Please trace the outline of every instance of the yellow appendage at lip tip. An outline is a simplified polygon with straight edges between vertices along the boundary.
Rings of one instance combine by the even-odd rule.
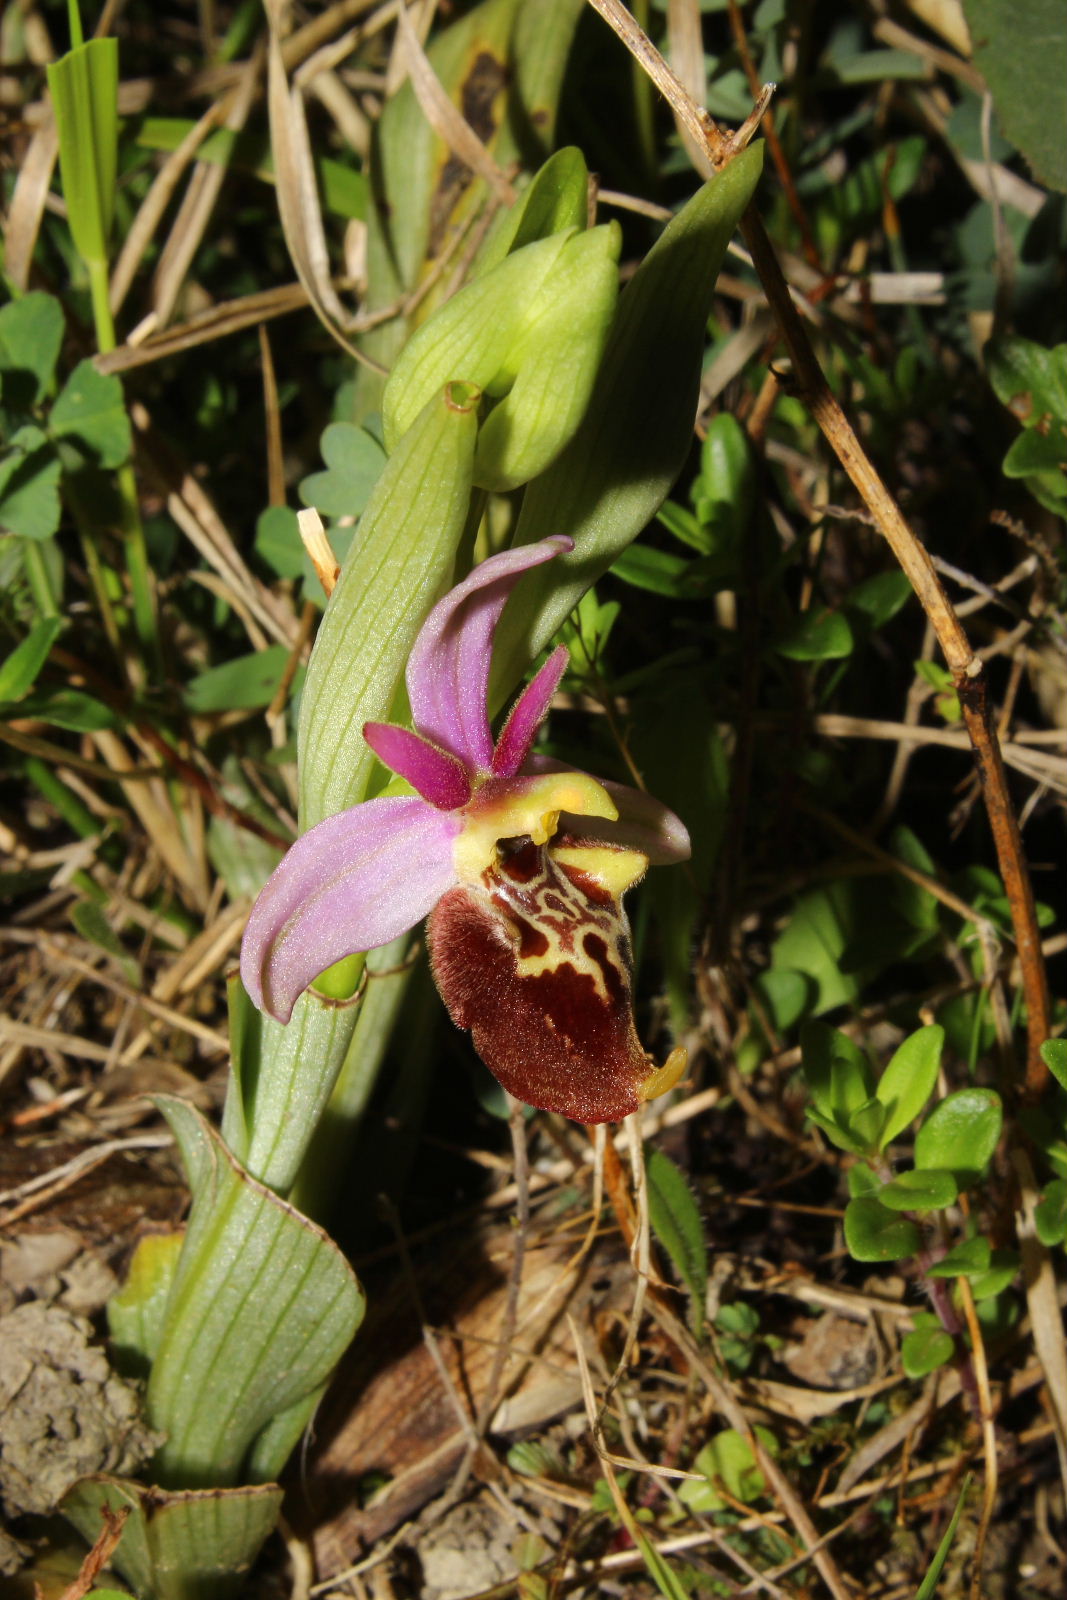
[[[639,1100],[644,1103],[660,1097],[678,1084],[684,1075],[688,1062],[687,1049],[680,1046],[672,1050],[663,1066],[654,1070],[638,1087],[637,1092]]]
[[[464,809],[464,826],[453,847],[453,860],[460,877],[472,882],[496,861],[496,846],[499,839],[529,837],[537,845],[547,844],[557,829],[560,812],[617,820],[618,810],[603,786],[587,774],[563,772],[534,779],[508,780],[487,780]]]

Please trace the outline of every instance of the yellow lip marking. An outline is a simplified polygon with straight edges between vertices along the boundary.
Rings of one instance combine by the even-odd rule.
[[[569,866],[580,870],[617,900],[643,877],[648,867],[648,858],[639,851],[605,846],[559,846],[551,852],[554,860],[564,867]]]
[[[601,784],[584,774],[563,772],[532,779],[485,780],[465,809],[463,830],[453,845],[453,861],[460,880],[474,884],[497,860],[496,844],[499,839],[529,836],[538,846],[547,843],[557,829],[560,811],[615,820],[618,815],[617,807]]]
[[[687,1050],[680,1046],[672,1050],[663,1066],[653,1071],[637,1088],[638,1099],[642,1102],[647,1102],[661,1096],[674,1087],[683,1078],[688,1063]]]

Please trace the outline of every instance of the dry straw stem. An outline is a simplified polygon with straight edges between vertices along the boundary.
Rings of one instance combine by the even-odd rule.
[[[931,624],[955,682],[975,756],[1002,877],[1010,906],[1027,1012],[1028,1048],[1023,1094],[1035,1100],[1047,1084],[1048,1072],[1039,1050],[1051,1031],[1050,999],[1032,889],[1015,812],[1012,807],[981,659],[975,654],[924,547],[916,537],[870,459],[826,379],[790,293],[776,255],[753,202],[742,219],[741,231],[793,362],[796,385],[916,593]],[[703,148],[709,170],[721,170],[748,141],[752,117],[737,134],[724,137],[706,110],[698,107],[620,0],[588,0],[616,32],[667,99],[681,125]]]

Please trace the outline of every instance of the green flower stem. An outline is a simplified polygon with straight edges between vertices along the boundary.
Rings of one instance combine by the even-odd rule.
[[[368,983],[341,1070],[327,1105],[309,1146],[290,1200],[303,1212],[316,1220],[328,1222],[328,1212],[379,1073],[400,1010],[408,990],[415,964],[406,958],[411,936],[407,934],[374,955],[374,966],[368,969]]]
[[[323,1115],[348,1054],[360,1004],[341,1006],[322,1001],[311,992],[301,997],[288,1026],[264,1017],[260,1025],[251,1085],[243,1084],[243,1101],[232,1092],[227,1095],[221,1130],[225,1142],[253,1176],[279,1193],[287,1196],[295,1183],[316,1128]]]

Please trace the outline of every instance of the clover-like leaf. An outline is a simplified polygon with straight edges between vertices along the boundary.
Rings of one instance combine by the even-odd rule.
[[[28,426],[18,430],[9,442],[8,454],[0,461],[0,532],[40,541],[48,538],[57,531],[60,521],[59,485],[61,468],[53,448],[39,428]]]
[[[981,1302],[999,1295],[1011,1282],[1020,1271],[1021,1261],[1018,1251],[1006,1248],[992,1251],[987,1271],[974,1274],[970,1279],[972,1295],[976,1302]]]
[[[57,298],[44,292],[32,291],[0,308],[0,395],[4,409],[24,413],[40,401],[51,383],[62,343],[64,324],[62,308]]]
[[[915,1223],[884,1206],[873,1195],[851,1199],[846,1209],[844,1221],[845,1241],[850,1254],[858,1261],[885,1261],[905,1259],[917,1253],[921,1243],[920,1232]]]
[[[379,442],[367,430],[345,422],[335,422],[328,425],[322,436],[320,448],[327,470],[312,474],[301,481],[299,491],[302,501],[328,517],[357,516],[364,510],[385,464],[385,455]]]
[[[901,1173],[879,1190],[877,1198],[886,1207],[895,1212],[906,1211],[924,1212],[941,1209],[953,1203],[958,1193],[956,1181],[951,1172],[932,1169],[916,1169]]]
[[[966,1088],[948,1096],[936,1107],[920,1129],[915,1141],[915,1163],[918,1168],[947,1170],[952,1173],[961,1189],[973,1184],[985,1169],[999,1140],[1003,1119],[1000,1098],[994,1091],[981,1088]]]
[[[987,1239],[979,1236],[960,1242],[935,1264],[926,1269],[927,1277],[948,1278],[984,1272],[989,1268],[992,1254],[991,1245]]]
[[[125,406],[122,385],[117,375],[100,373],[91,359],[84,359],[75,367],[51,409],[48,420],[49,431],[55,440],[70,444],[87,464],[110,470],[122,465],[130,456],[132,441],[131,427]]]
[[[855,641],[851,625],[843,612],[822,608],[806,612],[775,646],[776,653],[791,660],[806,661],[836,660],[846,658],[852,653]]]
[[[705,1474],[706,1484],[687,1479],[680,1487],[679,1496],[694,1512],[707,1512],[722,1509],[727,1503],[717,1487],[717,1482],[734,1499],[750,1505],[766,1493],[766,1483],[758,1466],[750,1443],[738,1430],[726,1429],[715,1436],[698,1454],[693,1464],[695,1470]],[[754,1431],[764,1449],[773,1457],[778,1455],[778,1442],[767,1428],[757,1426]]]
[[[955,1354],[955,1342],[933,1316],[916,1318],[916,1327],[904,1337],[901,1347],[901,1359],[904,1370],[910,1378],[919,1379],[949,1362]]]
[[[925,1106],[936,1085],[944,1039],[944,1028],[934,1025],[922,1028],[903,1041],[886,1067],[875,1091],[877,1098],[887,1107],[887,1118],[880,1137],[880,1148],[884,1149],[906,1128]]]
[[[882,1186],[882,1181],[866,1162],[858,1162],[847,1171],[847,1180],[850,1198],[858,1198],[877,1193]]]
[[[1041,1242],[1048,1247],[1067,1242],[1067,1179],[1056,1179],[1047,1185],[1034,1211],[1035,1228]]]

